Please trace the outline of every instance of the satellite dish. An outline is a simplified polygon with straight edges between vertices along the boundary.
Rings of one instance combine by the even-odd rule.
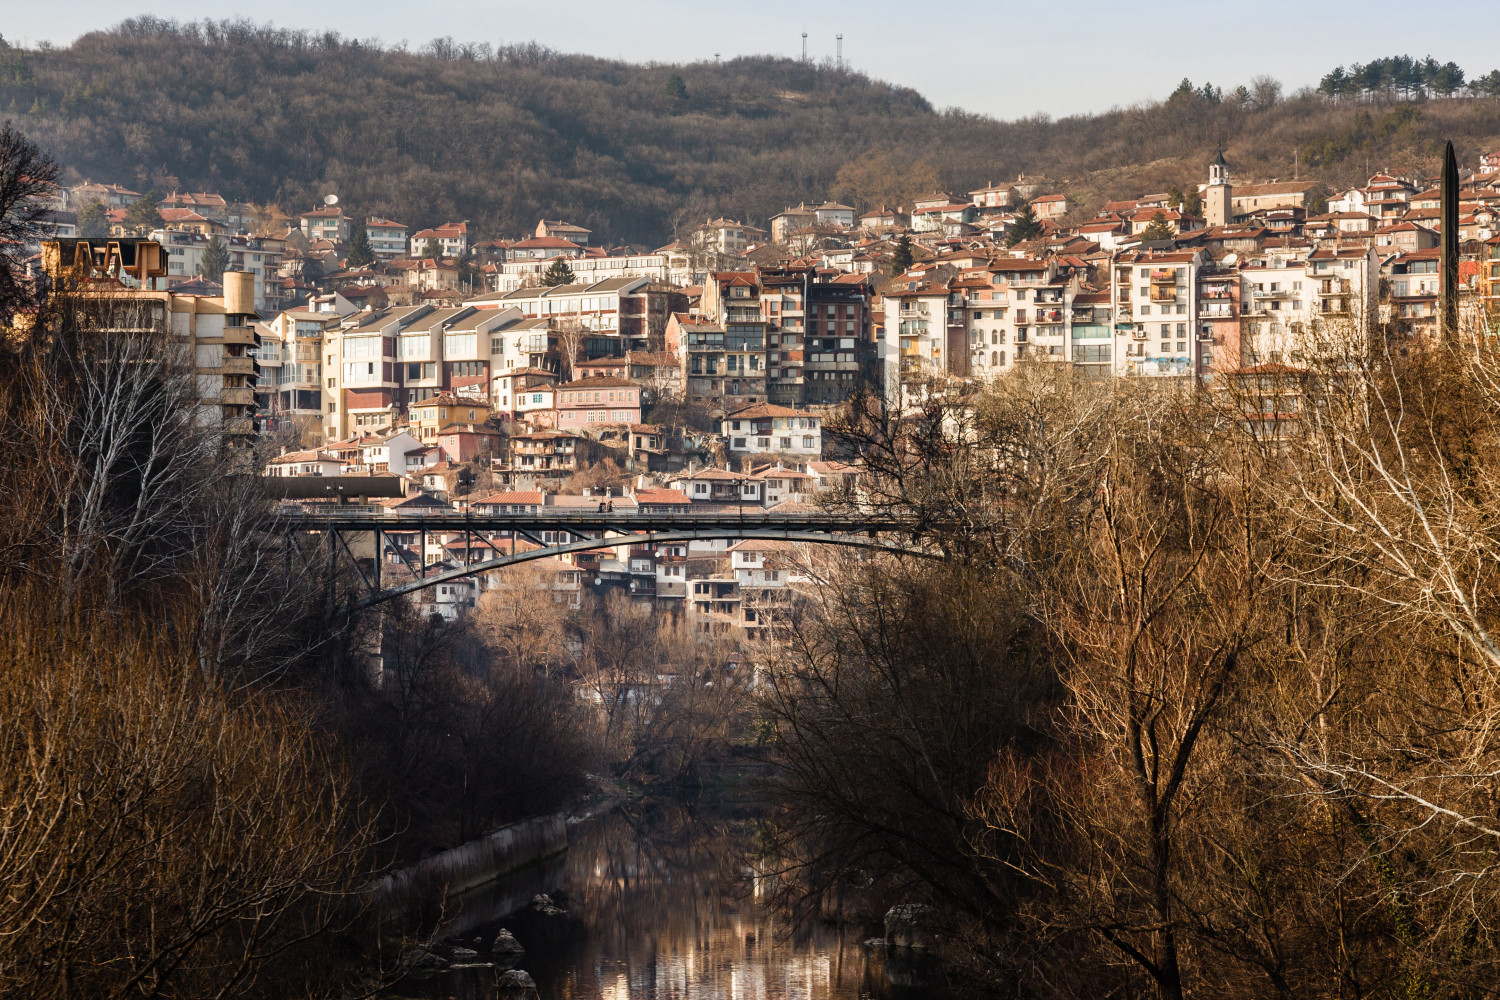
[[[336,205],[339,200],[338,195],[330,194],[323,199],[325,205],[332,206]]]
[[[1235,266],[1237,262],[1237,255],[1233,253],[1228,253],[1222,259],[1222,263],[1226,266]]]

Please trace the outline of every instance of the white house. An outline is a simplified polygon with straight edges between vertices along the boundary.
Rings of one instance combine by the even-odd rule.
[[[337,476],[343,474],[345,463],[332,455],[317,451],[300,451],[284,454],[269,461],[266,466],[263,475],[270,477],[322,476]]]
[[[436,241],[444,256],[459,259],[466,256],[468,248],[467,222],[450,223],[436,227],[418,231],[410,239],[410,254],[414,259],[425,256],[427,242]]]
[[[757,404],[728,414],[721,422],[721,431],[731,453],[773,453],[820,457],[822,451],[821,428],[822,417],[814,413],[771,404]]]
[[[426,450],[423,444],[406,431],[399,431],[385,436],[376,438],[361,446],[363,464],[372,471],[386,471],[398,475],[404,475],[421,464],[416,453]]]

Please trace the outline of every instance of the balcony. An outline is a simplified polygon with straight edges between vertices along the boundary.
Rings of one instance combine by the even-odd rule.
[[[252,346],[257,344],[257,336],[253,326],[234,327],[226,326],[222,332],[222,343],[227,344],[238,344]]]
[[[223,404],[249,406],[254,404],[254,390],[248,387],[234,388],[225,387],[220,390],[219,402]]]
[[[254,359],[247,357],[223,357],[221,367],[221,371],[226,374],[251,375],[256,374],[256,365]]]
[[[1178,290],[1176,284],[1160,284],[1153,282],[1150,287],[1149,300],[1154,303],[1175,301],[1178,297]]]

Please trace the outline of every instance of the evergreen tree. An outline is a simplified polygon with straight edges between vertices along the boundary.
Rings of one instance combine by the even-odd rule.
[[[910,236],[903,233],[896,239],[893,250],[891,264],[891,274],[895,276],[903,273],[911,267],[914,261],[914,255]]]
[[[158,209],[159,203],[154,191],[149,191],[125,209],[124,224],[128,230],[140,234],[148,233],[164,226],[164,221]]]
[[[1158,210],[1153,215],[1146,229],[1141,232],[1142,242],[1170,241],[1174,239],[1176,234],[1162,211]]]
[[[543,274],[541,279],[543,285],[551,287],[573,283],[575,278],[574,273],[562,257],[557,257]]]
[[[227,244],[217,235],[213,235],[209,241],[202,255],[198,269],[198,274],[211,281],[220,282],[225,271],[229,268],[230,260]]]
[[[107,211],[103,204],[97,200],[90,202],[81,208],[77,216],[79,235],[86,238],[104,237],[109,235],[109,227]]]
[[[1006,246],[1012,247],[1022,242],[1035,238],[1041,232],[1041,227],[1030,202],[1022,205],[1013,218],[1007,233]]]
[[[355,225],[351,238],[346,263],[350,267],[363,267],[373,263],[375,258],[370,244],[366,227],[362,225]]]
[[[429,238],[423,248],[423,257],[432,259],[435,261],[441,260],[444,255],[439,241],[435,238]]]
[[[688,92],[683,79],[679,74],[674,72],[668,78],[665,85],[665,92],[668,97],[678,101],[686,101],[688,97]]]

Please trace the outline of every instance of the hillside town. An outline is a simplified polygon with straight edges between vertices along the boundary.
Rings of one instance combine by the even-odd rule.
[[[1212,391],[1243,388],[1245,425],[1268,433],[1297,416],[1299,372],[1345,350],[1368,350],[1377,329],[1396,341],[1432,337],[1438,317],[1440,213],[1435,179],[1378,172],[1362,187],[1330,192],[1314,180],[1237,183],[1221,153],[1198,188],[1108,202],[1089,218],[1047,180],[1024,177],[960,194],[936,190],[899,206],[860,211],[838,202],[789,206],[758,227],[736,219],[711,218],[658,249],[606,245],[584,226],[542,218],[531,233],[491,236],[458,221],[427,228],[347,212],[335,198],[279,224],[214,192],[175,193],[143,212],[140,191],[90,182],[57,192],[33,264],[35,275],[148,299],[192,345],[205,414],[276,479],[378,477],[373,497],[294,490],[297,504],[357,502],[395,512],[456,508],[482,514],[568,509],[621,511],[793,510],[858,485],[861,456],[842,452],[823,431],[857,394],[898,417],[965,394],[1029,363],[1068,364],[1079,378],[1171,379]],[[763,608],[789,580],[773,542],[697,542],[673,547],[626,546],[544,560],[559,598],[576,603],[586,584],[690,612],[700,634],[763,634]],[[1500,152],[1461,174],[1461,310],[1470,318],[1487,313],[1500,295]],[[439,573],[483,558],[463,536],[396,537],[384,560],[389,578]],[[422,590],[428,608],[452,619],[475,604],[484,574]],[[104,216],[108,236],[80,236],[79,215]]]

